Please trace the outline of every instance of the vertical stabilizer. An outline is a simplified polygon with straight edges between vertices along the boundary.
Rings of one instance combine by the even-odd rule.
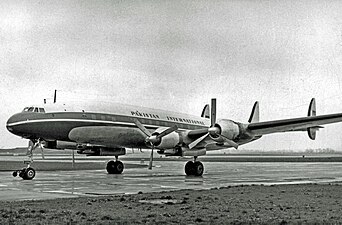
[[[257,100],[254,104],[254,106],[253,106],[251,114],[249,118],[248,122],[251,123],[259,122],[259,103]]]
[[[54,92],[54,98],[53,103],[56,103],[57,91],[56,89]]]
[[[309,117],[314,116],[316,116],[316,107],[315,98],[312,98],[310,103],[308,111],[308,115]],[[310,139],[315,140],[316,136],[316,134],[317,128],[307,128],[308,135]]]
[[[202,112],[201,117],[206,118],[210,118],[209,105],[210,104],[206,104],[203,109]]]
[[[316,116],[316,107],[315,98],[312,98],[309,106],[308,112],[308,116]]]

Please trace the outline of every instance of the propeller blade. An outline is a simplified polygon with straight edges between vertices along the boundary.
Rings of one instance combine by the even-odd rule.
[[[151,153],[149,163],[148,169],[151,170],[152,170],[153,159],[153,155],[154,145],[152,145]]]
[[[225,143],[229,143],[228,144],[236,149],[237,149],[239,145],[235,142],[220,134],[218,134],[224,141]]]
[[[202,141],[210,134],[208,133],[199,138],[194,141],[188,145],[190,150],[191,149],[192,149],[196,146]]]
[[[216,121],[216,99],[214,98],[212,99],[211,100],[211,118],[210,116],[211,120],[211,127],[213,127],[215,125]]]
[[[151,137],[153,135],[149,132],[151,131],[149,131],[142,125],[138,119],[135,119],[134,122],[137,126],[147,137]]]
[[[176,125],[174,126],[169,128],[165,130],[159,134],[157,135],[157,139],[161,138],[173,132],[174,130],[175,132],[178,128]]]

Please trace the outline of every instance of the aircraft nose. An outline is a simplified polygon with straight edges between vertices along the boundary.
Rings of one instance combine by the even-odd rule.
[[[14,134],[18,133],[17,132],[16,126],[19,121],[20,123],[20,114],[15,114],[13,115],[8,119],[6,123],[6,127],[8,131]]]
[[[14,115],[12,116],[8,119],[6,123],[6,127],[9,132],[13,133],[13,126],[12,125],[14,121]]]

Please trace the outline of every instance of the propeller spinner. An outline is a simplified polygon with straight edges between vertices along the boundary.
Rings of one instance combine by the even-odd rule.
[[[226,137],[221,134],[221,130],[218,126],[214,126],[216,125],[216,99],[214,98],[212,99],[211,100],[211,115],[210,113],[211,126],[207,129],[207,133],[194,141],[188,145],[189,147],[189,149],[193,149],[195,147],[208,136],[210,135],[212,137],[220,137],[221,140],[223,140],[219,143],[225,143],[235,148],[236,149],[238,148],[238,144],[232,140]]]

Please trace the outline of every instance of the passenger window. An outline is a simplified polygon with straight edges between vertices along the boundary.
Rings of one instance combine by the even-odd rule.
[[[112,121],[116,121],[116,119],[113,115],[112,120]]]
[[[45,109],[43,108],[39,108],[39,110],[41,113],[45,113]]]
[[[28,112],[33,112],[34,108],[32,107],[31,106],[28,110]]]

